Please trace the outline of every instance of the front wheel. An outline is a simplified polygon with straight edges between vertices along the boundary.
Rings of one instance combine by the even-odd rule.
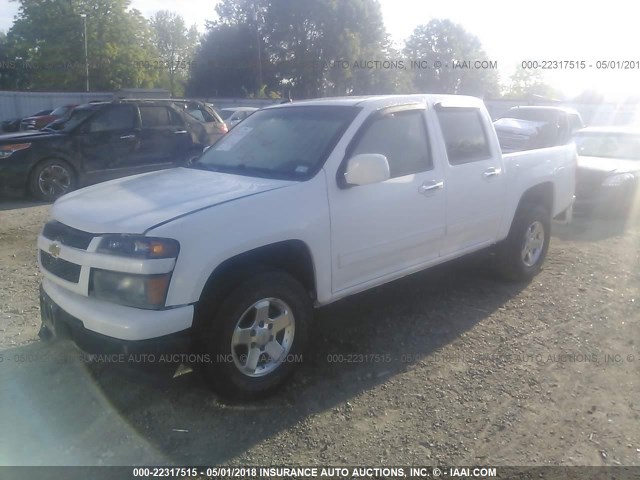
[[[205,351],[209,354],[205,373],[212,387],[223,396],[234,399],[253,399],[262,397],[272,392],[286,381],[300,362],[307,342],[307,329],[312,317],[312,307],[310,298],[302,285],[288,274],[281,272],[267,272],[257,274],[239,285],[223,303],[215,318],[208,319],[209,325],[205,340]]]
[[[72,168],[64,161],[56,159],[50,159],[41,162],[35,166],[30,176],[29,187],[31,194],[37,199],[50,202],[71,191],[75,188],[76,181],[76,177]]]
[[[527,203],[520,206],[514,220],[507,239],[500,245],[498,253],[499,260],[498,264],[500,272],[504,277],[510,280],[521,281],[529,280],[538,274],[546,257],[550,240],[550,228],[551,224],[549,212],[541,205]]]

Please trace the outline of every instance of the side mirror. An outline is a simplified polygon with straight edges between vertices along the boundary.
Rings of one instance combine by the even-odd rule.
[[[379,154],[360,154],[349,158],[344,176],[345,180],[348,185],[364,185],[382,182],[390,178],[390,173],[389,166],[386,156]]]

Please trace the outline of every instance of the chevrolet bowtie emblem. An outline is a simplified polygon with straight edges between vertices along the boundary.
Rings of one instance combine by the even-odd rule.
[[[58,257],[60,253],[61,250],[60,245],[56,244],[57,243],[52,243],[49,247],[48,252],[54,257]]]

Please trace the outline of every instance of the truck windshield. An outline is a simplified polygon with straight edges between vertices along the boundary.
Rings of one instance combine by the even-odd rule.
[[[226,135],[197,160],[193,163],[191,167],[250,176],[300,180],[308,179],[317,172],[346,128],[358,112],[360,108],[341,106],[289,106],[259,111],[249,117]]]
[[[622,134],[592,134],[585,133],[574,136],[578,154],[582,156],[598,157],[615,158],[633,160],[640,160],[640,135]]]

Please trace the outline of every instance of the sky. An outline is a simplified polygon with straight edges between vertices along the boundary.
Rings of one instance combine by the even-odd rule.
[[[622,0],[587,2],[571,0],[536,0],[532,2],[519,2],[511,0],[489,0],[482,2],[475,0],[379,0],[386,28],[396,45],[401,45],[417,26],[435,18],[449,18],[479,38],[490,59],[498,62],[501,80],[504,84],[522,61],[557,61],[584,60],[587,68],[580,70],[544,70],[546,80],[570,97],[586,89],[597,89],[614,98],[634,94],[638,91],[640,84],[640,28],[633,3]],[[215,20],[215,0],[132,0],[131,6],[141,11],[145,17],[149,17],[159,10],[167,9],[183,15],[188,25],[195,24],[202,33],[205,29],[205,20]],[[19,1],[0,0],[0,30],[8,31],[18,10]],[[630,61],[634,69],[597,70],[597,61]]]

